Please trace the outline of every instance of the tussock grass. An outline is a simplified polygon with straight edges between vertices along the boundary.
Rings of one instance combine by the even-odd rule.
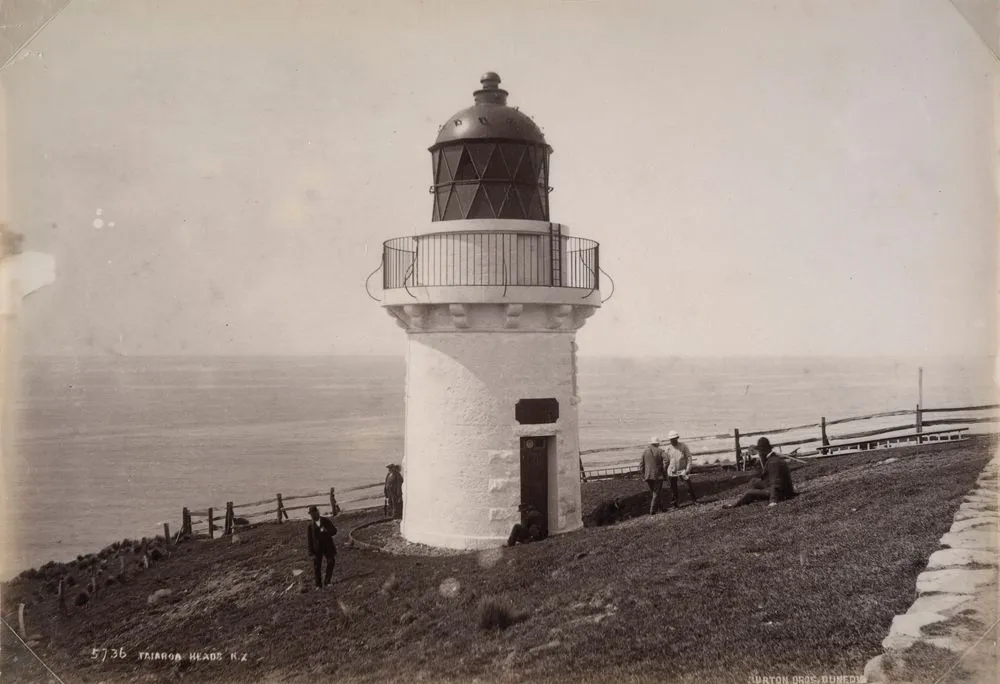
[[[491,597],[482,600],[478,607],[479,618],[478,623],[480,630],[503,630],[527,618],[526,614],[517,611],[507,602]]]

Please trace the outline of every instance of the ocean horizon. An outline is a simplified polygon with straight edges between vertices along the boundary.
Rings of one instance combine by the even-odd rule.
[[[402,459],[405,357],[392,355],[350,356],[65,356],[25,356],[19,367],[20,385],[15,408],[15,454],[3,466],[9,480],[4,493],[17,514],[13,547],[5,558],[4,577],[51,560],[68,560],[126,537],[154,536],[167,520],[175,530],[184,506],[195,509],[266,498],[280,492],[286,496],[335,487],[340,490],[383,480],[385,464]],[[995,402],[994,358],[774,357],[609,357],[579,355],[580,441],[582,450],[643,444],[650,435],[677,429],[684,438],[772,429],[877,412],[915,408],[918,400],[917,368],[924,367],[924,406],[956,406]],[[627,450],[583,455],[587,467],[633,463],[639,455]],[[732,442],[707,440],[691,446],[697,452]],[[342,498],[352,506],[375,505],[382,500],[359,501],[349,495]]]

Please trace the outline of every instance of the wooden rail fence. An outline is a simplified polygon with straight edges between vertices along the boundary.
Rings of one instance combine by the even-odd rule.
[[[754,437],[780,435],[813,430],[810,436],[791,436],[783,441],[772,440],[772,445],[780,451],[787,447],[797,447],[793,453],[799,458],[805,459],[828,456],[838,453],[929,442],[950,441],[965,438],[970,425],[1000,422],[1000,416],[955,416],[926,420],[924,416],[930,414],[974,413],[1000,410],[1000,403],[970,406],[904,409],[829,420],[822,416],[818,422],[766,430],[741,431],[738,427],[726,433],[686,437],[683,441],[687,443],[730,441],[731,446],[691,452],[694,458],[725,455],[740,468],[746,468],[751,459],[742,439],[750,446]],[[313,505],[329,504],[329,510],[335,514],[341,510],[340,503],[346,505],[376,501],[383,498],[381,493],[363,495],[338,503],[336,489],[332,487],[327,491],[287,496],[277,492],[274,497],[243,503],[225,502],[224,507],[195,510],[183,507],[180,534],[204,534],[213,539],[219,531],[223,536],[232,534],[237,524],[270,517],[279,523],[290,519],[289,513],[306,510]],[[646,445],[632,445],[580,450],[580,475],[582,481],[628,476],[639,471],[634,461],[588,468],[583,465],[582,456],[590,454],[620,452],[640,452]],[[910,418],[904,422],[833,435],[827,430],[833,426],[905,416]],[[341,493],[358,492],[383,487],[385,483],[379,482],[342,489]],[[164,523],[164,537],[169,542],[171,538],[168,524]],[[304,502],[293,506],[285,505],[290,501]],[[925,428],[939,427],[933,431]]]
[[[226,502],[223,508],[210,507],[206,509],[192,510],[187,507],[183,508],[180,534],[192,535],[205,533],[210,538],[215,538],[217,530],[224,536],[232,534],[238,523],[248,523],[255,519],[265,519],[272,516],[277,524],[290,519],[289,512],[308,510],[312,505],[321,506],[328,503],[330,513],[335,515],[342,510],[340,503],[349,506],[356,503],[373,502],[383,498],[381,494],[357,497],[338,503],[336,490],[333,486],[328,491],[284,496],[277,492],[274,497],[243,503]],[[380,482],[342,489],[340,493],[360,492],[365,490],[384,487],[384,483]],[[289,506],[285,503],[298,500],[304,503]],[[169,540],[169,529],[165,523],[165,535]]]
[[[732,446],[692,452],[693,457],[730,455],[738,468],[746,468],[751,456],[741,440],[761,436],[771,436],[799,432],[814,431],[810,436],[791,436],[783,441],[772,440],[772,446],[780,451],[786,447],[796,447],[797,458],[814,458],[852,451],[961,439],[965,438],[970,425],[1000,422],[1000,416],[952,416],[927,420],[924,416],[934,414],[973,413],[1000,410],[1000,404],[949,407],[904,409],[829,420],[822,416],[818,422],[766,430],[741,431],[737,427],[728,433],[683,438],[686,443],[730,441]],[[586,468],[581,460],[584,455],[622,451],[639,452],[648,445],[634,445],[607,447],[579,451],[582,481],[620,477],[638,472],[638,465],[633,462]],[[864,421],[871,421],[904,416],[910,419],[890,425],[881,425],[858,431],[833,435],[827,429],[832,426]],[[926,430],[926,427],[949,426],[936,430]],[[754,444],[750,439],[746,445]]]

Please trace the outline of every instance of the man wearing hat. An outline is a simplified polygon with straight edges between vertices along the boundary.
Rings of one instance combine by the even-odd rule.
[[[385,483],[385,496],[388,502],[388,509],[387,514],[391,514],[394,519],[401,519],[402,515],[403,497],[402,489],[403,479],[399,465],[395,464],[386,465],[388,472]]]
[[[749,490],[738,500],[732,504],[725,504],[723,508],[729,508],[745,505],[756,501],[769,500],[769,506],[775,506],[781,501],[788,500],[798,495],[794,490],[789,467],[784,459],[774,453],[769,441],[766,437],[762,437],[758,440],[756,449],[760,460],[760,477],[751,481]]]
[[[315,582],[318,589],[330,584],[334,570],[336,558],[336,548],[333,537],[337,534],[337,529],[329,518],[320,516],[318,508],[311,505],[308,510],[311,520],[308,526],[307,540],[309,553],[314,557]],[[327,563],[325,582],[321,576],[322,564],[325,556]]]
[[[690,468],[692,464],[692,455],[687,445],[679,441],[679,433],[672,429],[668,434],[669,443],[665,450],[665,455],[668,464],[666,473],[672,498],[672,508],[679,508],[678,479],[685,480],[691,498],[694,503],[698,502],[690,477]]]
[[[543,514],[530,504],[522,503],[518,508],[522,518],[521,522],[514,525],[509,536],[507,546],[513,546],[519,543],[527,543],[544,540],[547,536],[547,522]]]
[[[651,493],[650,516],[660,511],[660,494],[662,490],[665,467],[665,453],[659,446],[660,442],[659,437],[655,436],[650,439],[650,444],[643,453],[639,465],[640,476],[646,483]]]

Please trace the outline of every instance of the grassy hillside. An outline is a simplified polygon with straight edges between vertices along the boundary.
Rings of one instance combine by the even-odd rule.
[[[74,593],[90,574],[75,567],[54,565],[32,578],[22,577],[4,588],[3,616],[15,626],[17,602],[28,600],[28,632],[37,635],[35,650],[64,681],[398,681],[746,681],[749,675],[860,674],[866,660],[877,654],[893,616],[914,601],[914,581],[991,452],[992,444],[984,440],[830,458],[796,469],[793,476],[802,496],[772,509],[762,504],[724,511],[718,499],[741,492],[746,476],[727,472],[699,476],[714,502],[553,538],[543,543],[489,552],[431,557],[395,556],[341,545],[334,587],[301,593],[291,571],[300,568],[311,582],[303,523],[263,525],[240,533],[238,544],[228,539],[183,543],[145,569],[135,560],[140,549],[124,546],[130,569],[84,604],[61,616],[51,589],[54,576],[80,575]],[[585,484],[585,508],[616,495],[638,512],[648,506],[643,483],[633,480]],[[45,673],[23,649],[6,648],[2,670],[33,681]],[[504,630],[479,627],[485,602],[521,619]],[[139,652],[181,653],[185,661],[139,661]],[[92,660],[93,648],[125,649],[126,659]],[[108,553],[103,582],[114,576],[120,547]],[[223,661],[190,662],[191,652],[223,654]],[[347,530],[367,518],[338,518],[342,542]],[[148,596],[167,587],[173,593],[151,606]],[[5,629],[0,644],[11,645],[11,633]]]

